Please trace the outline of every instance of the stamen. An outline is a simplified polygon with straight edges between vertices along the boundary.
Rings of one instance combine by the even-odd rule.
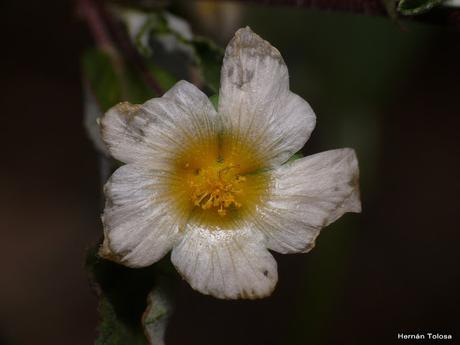
[[[218,215],[222,217],[227,216],[227,209],[231,207],[239,208],[243,205],[235,199],[235,195],[242,194],[241,183],[247,179],[237,174],[238,170],[238,165],[225,165],[219,161],[217,164],[203,169],[199,169],[196,175],[190,178],[189,185],[191,188],[191,199],[194,205],[204,210],[216,209]]]

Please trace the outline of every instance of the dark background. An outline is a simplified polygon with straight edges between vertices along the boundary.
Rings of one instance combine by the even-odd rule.
[[[460,336],[460,250],[460,227],[458,223],[460,185],[459,112],[460,82],[460,33],[447,28],[407,23],[400,26],[386,19],[297,9],[250,6],[223,8],[213,6],[182,10],[197,31],[214,36],[224,46],[237,26],[248,25],[282,52],[290,71],[292,89],[308,100],[318,115],[317,129],[304,150],[306,154],[346,146],[355,147],[360,161],[363,214],[346,215],[323,232],[315,249],[308,255],[276,256],[279,264],[279,284],[273,296],[265,300],[227,302],[200,295],[182,283],[175,313],[167,333],[167,345],[230,344],[252,345],[307,344],[395,344],[398,333],[434,332],[452,334],[456,344]],[[80,55],[93,41],[83,22],[79,20],[73,3],[62,1],[4,1],[0,6],[2,46],[0,58],[1,93],[0,246],[0,345],[92,344],[97,332],[97,301],[89,286],[83,266],[86,251],[101,235],[99,216],[101,199],[97,156],[83,129]],[[212,29],[226,13],[233,18],[222,31]]]

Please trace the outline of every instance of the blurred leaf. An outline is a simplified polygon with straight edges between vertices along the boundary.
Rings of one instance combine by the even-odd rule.
[[[98,246],[88,252],[86,262],[86,268],[89,273],[91,282],[100,297],[99,311],[100,315],[99,335],[95,345],[147,345],[152,338],[159,339],[163,337],[167,321],[172,312],[172,303],[169,293],[173,294],[174,288],[173,283],[178,280],[178,276],[167,257],[152,266],[137,269],[129,268],[102,258],[97,254]]]
[[[152,90],[134,67],[123,63],[122,59],[119,62],[118,70],[115,69],[114,60],[108,53],[95,49],[85,52],[83,59],[83,68],[84,76],[88,81],[90,89],[103,113],[116,104],[122,101],[128,101],[132,103],[142,103],[155,96],[162,96],[160,95],[155,95]],[[167,90],[173,86],[177,80],[168,72],[152,63],[147,63],[148,68],[163,89]]]
[[[146,340],[142,338],[142,334],[137,334],[137,335],[122,322],[118,318],[112,305],[106,298],[100,298],[99,311],[101,320],[99,327],[99,335],[94,345],[143,345],[147,344]]]
[[[416,15],[424,13],[428,11],[434,7],[440,4],[444,0],[401,0],[398,4],[397,8],[398,12],[404,15]]]
[[[148,14],[142,13],[143,17],[138,19],[143,20],[143,23],[139,29],[135,34],[134,38],[134,42],[140,53],[149,58],[152,54],[152,50],[149,44],[150,35],[155,34],[168,33],[170,31],[167,25],[165,18],[158,13],[152,13]]]
[[[178,80],[170,73],[166,70],[159,67],[152,63],[150,63],[148,67],[151,72],[159,83],[163,90],[169,90]]]
[[[220,71],[223,59],[224,52],[222,48],[218,47],[214,42],[206,38],[202,37],[195,37],[192,42],[196,52],[198,58],[198,62],[204,78],[208,87],[215,93],[219,92],[220,80]]]
[[[84,52],[82,62],[84,75],[88,81],[92,92],[94,94],[101,109],[104,112],[121,100],[122,90],[119,77],[116,72],[113,66],[113,60],[109,53],[96,49],[92,49]]]
[[[131,39],[140,53],[146,58],[150,58],[153,54],[157,54],[156,50],[152,45],[152,40],[163,41],[164,49],[171,53],[178,51],[188,51],[191,58],[193,54],[188,46],[193,36],[189,25],[187,21],[166,11],[151,11],[147,12],[119,6],[112,6],[112,9],[116,16],[123,21],[129,34]],[[165,36],[169,38],[164,42]]]
[[[139,104],[143,103],[151,98],[159,95],[155,95],[152,89],[140,76],[135,69],[131,66],[126,66],[123,72],[124,92],[123,101],[127,101],[134,104]]]
[[[128,101],[135,104],[141,104],[154,97],[161,97],[161,94],[156,94],[152,89],[132,66],[126,66],[123,72],[123,82],[124,90],[123,101]],[[163,90],[169,90],[178,80],[168,72],[152,63],[147,63],[147,66],[150,72]]]
[[[144,58],[147,64],[153,63],[164,71],[168,71],[169,75],[177,80],[183,79],[196,81],[196,67],[198,67],[202,78],[207,87],[213,92],[217,92],[219,88],[220,72],[223,56],[223,50],[207,38],[194,36],[187,21],[166,11],[160,11],[144,12],[118,6],[113,6],[113,11],[125,24],[130,37],[139,52]]]
[[[193,36],[189,24],[183,19],[165,11],[158,11],[144,12],[130,8],[126,8],[114,5],[112,9],[115,14],[125,25],[131,40],[136,48],[147,64],[152,62],[161,69],[166,70],[177,79],[190,79],[190,67],[197,64],[194,48],[191,43]]]
[[[217,111],[218,108],[219,95],[215,94],[211,96],[210,95],[209,99],[212,104]]]
[[[82,66],[84,78],[85,125],[88,135],[97,149],[107,155],[107,150],[101,138],[98,122],[101,116],[111,107],[122,101],[127,101],[138,104],[142,103],[154,97],[160,97],[161,95],[155,93],[135,67],[124,63],[124,61],[113,53],[111,54],[105,51],[95,49],[91,49],[84,53],[82,61]],[[152,63],[146,62],[148,69],[163,90],[168,90],[178,81],[171,74]]]
[[[152,289],[155,283],[155,276],[153,266],[140,269],[132,269],[104,259],[98,256],[96,247],[87,253],[86,268],[90,275],[90,279],[100,297],[100,308],[99,306],[100,317],[99,336],[95,345],[143,345],[147,344],[141,321],[144,312],[147,306],[146,299],[148,294]]]

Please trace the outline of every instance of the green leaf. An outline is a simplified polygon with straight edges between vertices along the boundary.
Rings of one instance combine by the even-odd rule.
[[[99,333],[95,345],[145,345],[149,344],[160,345],[159,339],[163,339],[166,324],[173,310],[172,296],[175,290],[175,283],[179,278],[168,257],[151,266],[137,269],[129,268],[102,258],[97,253],[99,245],[87,252],[86,268],[89,273],[90,280],[100,298],[99,311],[100,316]]]
[[[222,48],[218,47],[215,43],[208,39],[203,37],[195,37],[192,42],[196,52],[198,59],[198,63],[201,70],[204,78],[208,87],[215,93],[219,92],[220,80],[220,72],[223,59],[224,52]]]
[[[154,97],[161,97],[161,94],[156,94],[152,89],[132,66],[126,66],[123,72],[124,91],[123,100],[136,104],[141,104]],[[168,72],[152,63],[145,62],[150,72],[163,90],[168,91],[178,80]]]
[[[134,42],[140,53],[146,57],[150,57],[152,54],[152,50],[149,44],[150,35],[155,34],[166,33],[170,31],[167,25],[165,18],[158,13],[150,13],[148,14],[143,14],[144,16],[142,19],[144,22],[139,30],[135,36]]]
[[[416,15],[424,13],[430,10],[434,7],[442,3],[443,0],[400,0],[397,7],[398,12],[404,15]]]
[[[223,50],[210,40],[204,37],[194,36],[187,21],[166,11],[160,11],[144,12],[120,6],[114,6],[115,12],[120,20],[123,21],[130,36],[139,53],[143,56],[147,63],[153,63],[164,71],[166,71],[177,80],[183,79],[190,80],[195,76],[193,67],[197,67],[206,86],[214,93],[219,91],[220,72],[223,56]],[[154,75],[159,78],[157,74]]]
[[[132,103],[142,103],[151,98],[162,96],[155,94],[139,73],[137,69],[120,59],[116,60],[118,69],[115,69],[114,62],[114,58],[106,52],[95,49],[85,52],[83,59],[83,70],[85,78],[87,79],[92,93],[95,97],[102,113],[106,111],[111,107],[122,101],[128,101]],[[173,86],[177,80],[168,72],[153,63],[146,61],[147,67],[162,88],[166,91]]]
[[[136,334],[135,332],[119,320],[113,306],[104,296],[100,301],[99,308],[99,312],[101,319],[99,327],[99,335],[95,342],[95,345],[146,345],[147,341],[143,338],[141,333]]]
[[[153,97],[158,97],[162,95],[156,95],[152,89],[139,74],[137,70],[132,66],[126,65],[123,71],[123,84],[124,88],[123,101],[127,101],[134,104],[141,104]]]
[[[123,266],[111,261],[103,259],[97,255],[97,247],[88,252],[86,263],[86,268],[90,275],[90,279],[100,297],[100,305],[99,309],[100,315],[99,335],[95,345],[147,345],[147,340],[144,334],[143,326],[141,322],[142,316],[147,306],[146,298],[149,293],[155,284],[155,270],[153,266],[139,269],[134,269]]]
[[[83,72],[85,77],[88,81],[92,92],[96,98],[100,108],[104,112],[117,103],[121,101],[122,91],[120,79],[113,66],[113,57],[106,52],[97,49],[93,49],[85,52],[83,56],[82,63]]]
[[[149,69],[155,78],[163,89],[164,90],[168,90],[174,86],[174,85],[178,80],[170,73],[166,70],[161,68],[153,63],[149,63],[148,66]]]

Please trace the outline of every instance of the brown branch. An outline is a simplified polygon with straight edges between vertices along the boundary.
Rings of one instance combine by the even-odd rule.
[[[233,1],[245,3],[254,3],[262,5],[278,5],[299,7],[312,8],[324,10],[329,10],[346,11],[371,15],[386,15],[386,9],[381,0],[233,0]],[[211,0],[218,3],[221,0]]]
[[[89,0],[78,0],[78,11],[80,15],[84,18],[91,32],[97,46],[102,49],[112,49],[113,44],[107,29],[101,20],[99,12],[93,1]]]
[[[373,15],[390,16],[384,4],[384,0],[230,0],[231,1],[243,3],[250,3],[262,5],[269,5],[288,6],[302,8],[310,8],[324,10],[339,11],[343,11],[360,14],[369,15]],[[460,10],[455,8],[449,8],[438,6],[427,13],[422,15],[412,16],[401,16],[397,18],[413,20],[426,23],[452,26],[458,29],[460,28]],[[194,0],[197,1],[206,1],[221,2],[229,0]]]

